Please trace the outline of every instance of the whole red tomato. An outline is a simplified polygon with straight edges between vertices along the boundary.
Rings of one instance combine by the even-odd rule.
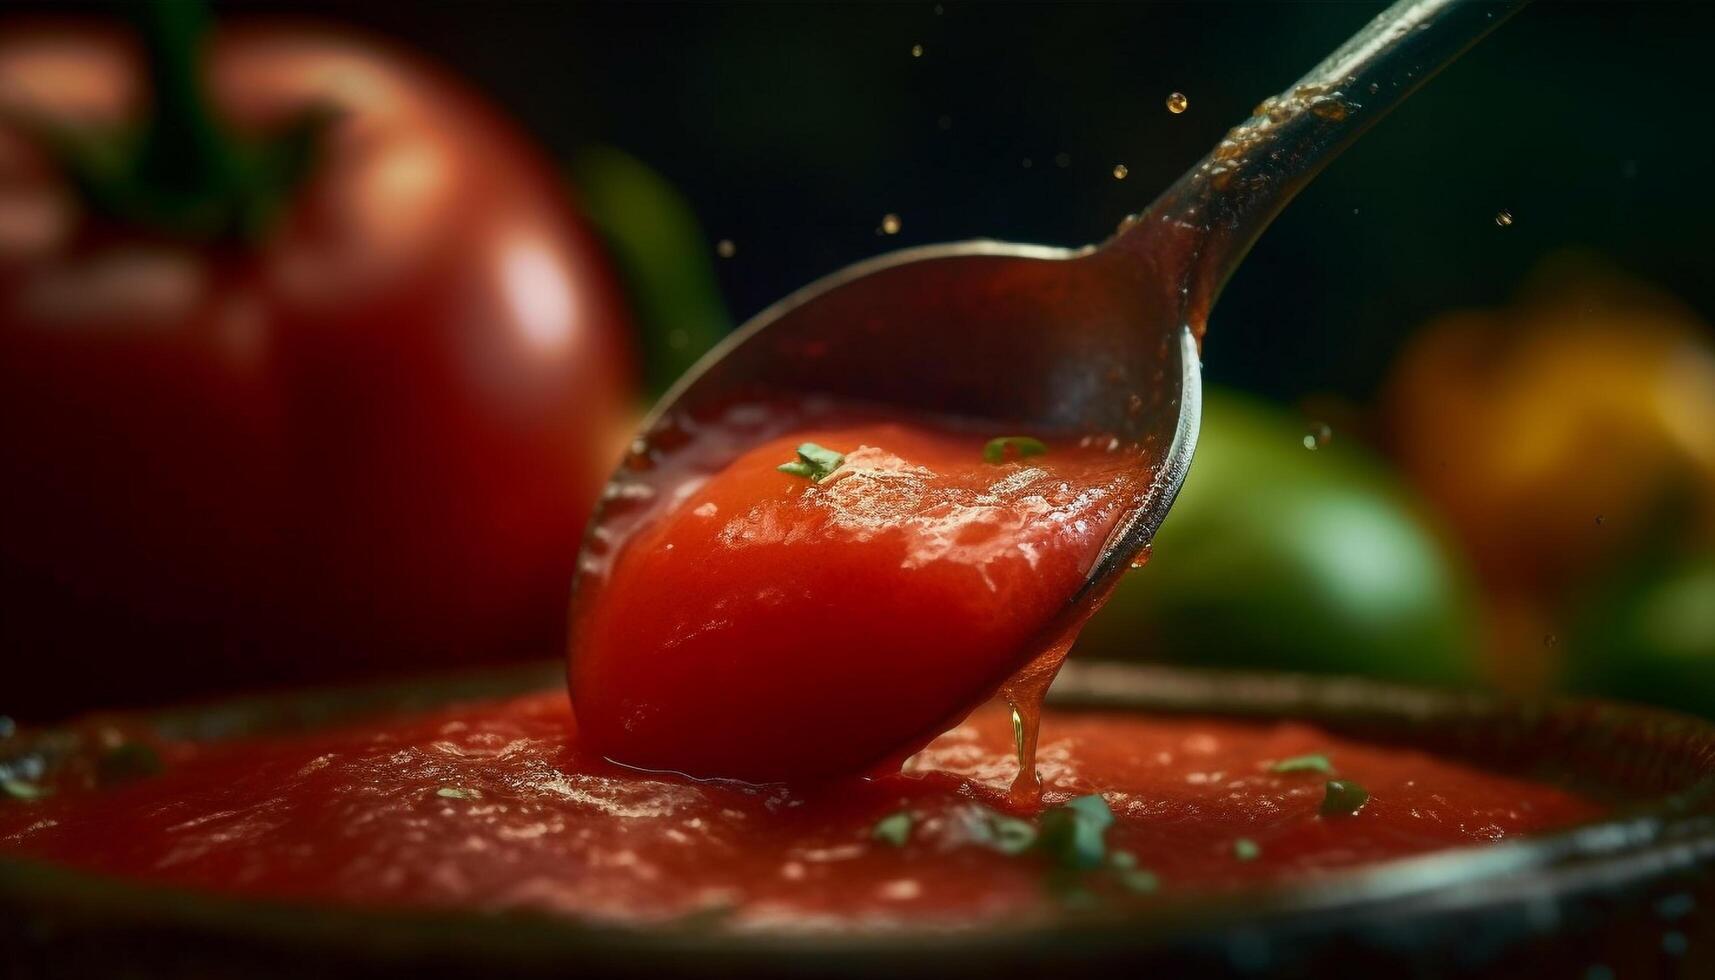
[[[257,24],[222,31],[176,76],[156,70],[136,37],[87,27],[31,25],[0,30],[0,715],[44,716],[69,710],[422,667],[558,653],[577,539],[606,471],[634,389],[622,301],[595,240],[571,209],[555,176],[516,130],[448,77],[393,51],[325,29]],[[233,211],[199,206],[196,171],[165,173],[163,219],[118,213],[90,181],[90,146],[137,150],[159,87],[192,74],[233,146],[258,147],[314,118],[300,177],[280,182],[275,200],[247,203],[245,226],[203,220]],[[67,165],[70,146],[84,147],[82,170]]]

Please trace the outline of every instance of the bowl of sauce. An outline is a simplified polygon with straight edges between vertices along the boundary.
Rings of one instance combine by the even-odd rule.
[[[816,784],[701,779],[620,766],[590,746],[554,668],[471,675],[382,688],[275,697],[146,714],[109,715],[0,742],[8,789],[0,808],[0,942],[24,975],[86,975],[124,968],[150,974],[501,975],[990,976],[1073,968],[1196,971],[1196,975],[1344,975],[1357,969],[1429,969],[1437,975],[1634,975],[1690,975],[1708,948],[1715,726],[1655,710],[1576,701],[1526,702],[1357,681],[1204,672],[1073,661],[1048,693],[1035,755],[1041,799],[1023,806],[1012,791],[1019,764],[1012,708],[1002,696],[926,743],[895,771]]]

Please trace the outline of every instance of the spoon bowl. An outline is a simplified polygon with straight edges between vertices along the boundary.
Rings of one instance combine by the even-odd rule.
[[[994,421],[1003,429],[1100,434],[1142,446],[1154,471],[1147,490],[1102,552],[1122,567],[1150,538],[1183,480],[1198,432],[1201,377],[1195,332],[1173,320],[1172,297],[1141,280],[1113,274],[1113,253],[974,240],[900,250],[840,270],[784,298],[734,333],[661,400],[634,449],[647,451],[656,435],[679,428],[678,420],[708,418],[739,400],[818,396],[924,414]],[[1111,569],[1093,570],[1088,582],[1099,582]]]

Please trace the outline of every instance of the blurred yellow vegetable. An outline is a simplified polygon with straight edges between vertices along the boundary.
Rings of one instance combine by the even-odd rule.
[[[1675,521],[1680,536],[1707,541],[1715,518],[1715,359],[1705,327],[1671,300],[1638,284],[1586,270],[1551,272],[1511,309],[1453,313],[1427,326],[1403,357],[1386,394],[1393,446],[1403,471],[1455,525],[1489,587],[1502,591],[1558,589],[1579,581],[1658,522]]]
[[[1385,406],[1392,446],[1403,471],[1454,527],[1484,583],[1490,674],[1513,687],[1534,688],[1551,681],[1561,666],[1561,634],[1590,618],[1572,607],[1646,550],[1659,561],[1711,551],[1715,535],[1715,354],[1707,327],[1672,299],[1640,283],[1582,264],[1565,262],[1544,270],[1512,308],[1452,313],[1428,325],[1404,353],[1386,391]]]

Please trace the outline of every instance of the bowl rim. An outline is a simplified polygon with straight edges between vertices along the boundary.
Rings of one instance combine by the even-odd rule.
[[[1002,960],[1019,951],[1069,943],[1084,951],[1151,946],[1340,928],[1358,921],[1397,922],[1428,912],[1476,912],[1537,897],[1619,886],[1688,872],[1715,861],[1715,723],[1665,710],[1589,699],[1508,697],[1485,693],[1421,688],[1364,679],[1072,661],[1053,687],[1051,704],[1076,710],[1127,710],[1260,720],[1289,718],[1337,731],[1354,713],[1407,725],[1455,725],[1479,720],[1598,726],[1672,744],[1695,777],[1597,819],[1551,832],[1387,861],[1304,879],[1221,893],[1191,894],[1150,906],[1146,915],[1114,915],[1013,927],[825,933],[711,931],[690,925],[615,926],[585,922],[545,913],[372,908],[225,895],[129,880],[0,853],[0,905],[23,929],[33,922],[83,921],[132,932],[166,929],[184,935],[394,958],[444,957],[559,962],[596,957],[733,959],[747,963],[805,963],[907,958],[916,964],[977,956]],[[212,740],[358,718],[375,711],[415,710],[520,694],[558,683],[564,668],[558,663],[433,675],[415,680],[248,697],[90,718],[139,718],[172,734]],[[0,760],[51,750],[74,730],[62,727],[0,741]]]

